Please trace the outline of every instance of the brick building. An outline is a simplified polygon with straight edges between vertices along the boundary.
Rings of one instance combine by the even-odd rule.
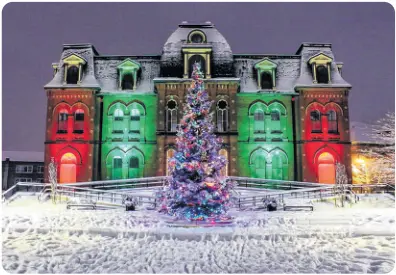
[[[48,99],[46,139],[45,144],[45,166],[53,156],[59,165],[59,181],[65,182],[142,177],[166,175],[167,159],[174,154],[177,125],[182,115],[182,106],[191,81],[192,64],[199,61],[205,75],[205,87],[214,103],[212,107],[217,134],[223,138],[221,153],[228,158],[227,175],[333,183],[335,179],[335,165],[337,161],[345,164],[350,178],[351,171],[348,97],[351,85],[342,78],[342,63],[335,60],[331,44],[325,43],[303,43],[295,54],[235,54],[223,36],[212,23],[194,24],[184,22],[169,36],[160,55],[123,56],[117,55],[100,55],[92,44],[72,44],[64,45],[59,63],[53,63],[54,77],[45,87]]]

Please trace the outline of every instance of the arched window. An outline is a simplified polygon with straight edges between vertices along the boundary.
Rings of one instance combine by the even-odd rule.
[[[334,110],[330,110],[327,114],[328,120],[328,132],[331,133],[338,133],[338,126],[337,115],[335,111]]]
[[[267,72],[263,72],[261,76],[261,89],[273,89],[273,83],[271,74]]]
[[[261,109],[256,109],[254,113],[254,132],[257,133],[264,133],[264,111]]]
[[[58,115],[58,133],[67,133],[68,123],[68,112],[65,110],[61,110]]]
[[[226,165],[220,170],[220,175],[223,176],[227,176],[228,174],[228,153],[226,149],[222,149],[219,151],[219,155],[220,155],[224,156],[227,161]]]
[[[202,43],[204,40],[203,36],[201,34],[197,33],[196,33],[192,35],[191,38],[191,42],[196,43]]]
[[[166,175],[169,176],[171,172],[170,170],[169,172],[169,167],[168,163],[170,159],[174,157],[175,151],[174,149],[168,149],[166,153]]]
[[[118,156],[115,156],[113,159],[112,180],[113,179],[121,179],[122,177],[122,158]]]
[[[316,75],[318,84],[319,83],[326,83],[326,85],[329,81],[328,74],[328,69],[324,66],[323,65],[319,65],[316,69]]]
[[[75,133],[82,134],[84,131],[84,110],[80,109],[77,109],[74,115],[74,123],[73,132]]]
[[[310,115],[311,125],[311,132],[315,133],[319,133],[322,132],[321,114],[318,110],[313,110],[315,111],[311,111]]]
[[[139,168],[139,161],[137,157],[133,156],[130,158],[129,168]]]
[[[204,58],[200,55],[193,55],[189,60],[189,77],[191,78],[193,70],[193,66],[195,62],[200,63],[201,67],[201,71],[205,77],[206,73],[206,63]]]
[[[217,105],[217,128],[218,132],[226,132],[228,129],[228,105],[226,101],[224,100],[220,100]]]
[[[272,110],[271,113],[271,127],[270,127],[272,132],[275,133],[280,133],[281,131],[280,113],[278,110]]]
[[[121,89],[124,90],[133,90],[134,86],[134,82],[133,75],[130,73],[126,74],[122,77]]]
[[[67,70],[67,75],[66,80],[67,84],[77,84],[79,79],[79,68],[76,66],[70,66]]]
[[[113,128],[113,132],[117,132],[122,133],[123,131],[123,124],[124,114],[122,110],[121,109],[117,109],[114,111]]]
[[[175,100],[172,99],[168,101],[166,109],[166,119],[167,131],[172,132],[176,132],[177,128],[177,104]]]
[[[134,133],[139,133],[140,131],[140,113],[138,109],[133,109],[131,110],[130,125],[130,131]]]

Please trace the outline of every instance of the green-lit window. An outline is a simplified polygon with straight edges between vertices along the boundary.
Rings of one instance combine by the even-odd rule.
[[[61,110],[58,115],[58,133],[67,133],[68,116],[68,112],[65,110]]]
[[[122,90],[132,90],[134,86],[134,82],[133,75],[131,73],[127,73],[129,74],[125,74],[122,78],[122,81],[121,86]]]
[[[124,114],[122,110],[120,109],[116,109],[114,112],[113,126],[113,130],[114,132],[118,132],[122,133],[124,129],[123,124]]]
[[[334,110],[330,110],[327,114],[328,120],[328,132],[331,133],[338,133],[338,125],[337,114]]]
[[[121,157],[116,156],[113,160],[113,165],[112,178],[115,179],[121,179],[122,177],[122,161]]]
[[[272,179],[281,180],[283,179],[283,165],[281,155],[277,152],[273,155],[272,160]]]
[[[140,113],[138,109],[133,109],[131,110],[130,125],[130,131],[135,133],[139,133],[140,131]]]
[[[264,133],[264,111],[261,109],[256,109],[254,113],[254,132],[257,133]]]
[[[281,133],[281,129],[280,112],[277,110],[272,110],[271,113],[271,131],[274,133]]]
[[[263,72],[261,76],[261,89],[273,89],[273,82],[271,74],[267,72]]]

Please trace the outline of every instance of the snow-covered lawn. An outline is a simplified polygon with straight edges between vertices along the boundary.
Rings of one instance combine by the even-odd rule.
[[[14,273],[211,273],[385,273],[393,270],[395,259],[395,202],[383,195],[364,197],[359,203],[345,208],[335,208],[331,202],[314,203],[315,211],[278,211],[274,212],[258,211],[231,211],[235,219],[234,227],[200,228],[190,228],[170,227],[165,224],[162,216],[152,211],[142,210],[134,212],[126,212],[122,209],[100,210],[67,210],[64,204],[53,205],[49,202],[39,203],[36,197],[26,197],[18,199],[3,207],[2,227],[3,263],[5,270]],[[287,202],[291,204],[300,204],[305,202],[295,200]]]

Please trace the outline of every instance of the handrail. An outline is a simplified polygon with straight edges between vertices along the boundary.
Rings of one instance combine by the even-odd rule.
[[[138,178],[126,179],[112,180],[94,181],[88,182],[84,182],[72,183],[62,184],[62,186],[79,186],[88,185],[93,186],[103,184],[115,184],[120,183],[139,182],[137,183],[144,182],[148,182],[156,180],[165,180],[169,178],[170,177],[164,176],[160,176],[156,177],[150,177]]]

